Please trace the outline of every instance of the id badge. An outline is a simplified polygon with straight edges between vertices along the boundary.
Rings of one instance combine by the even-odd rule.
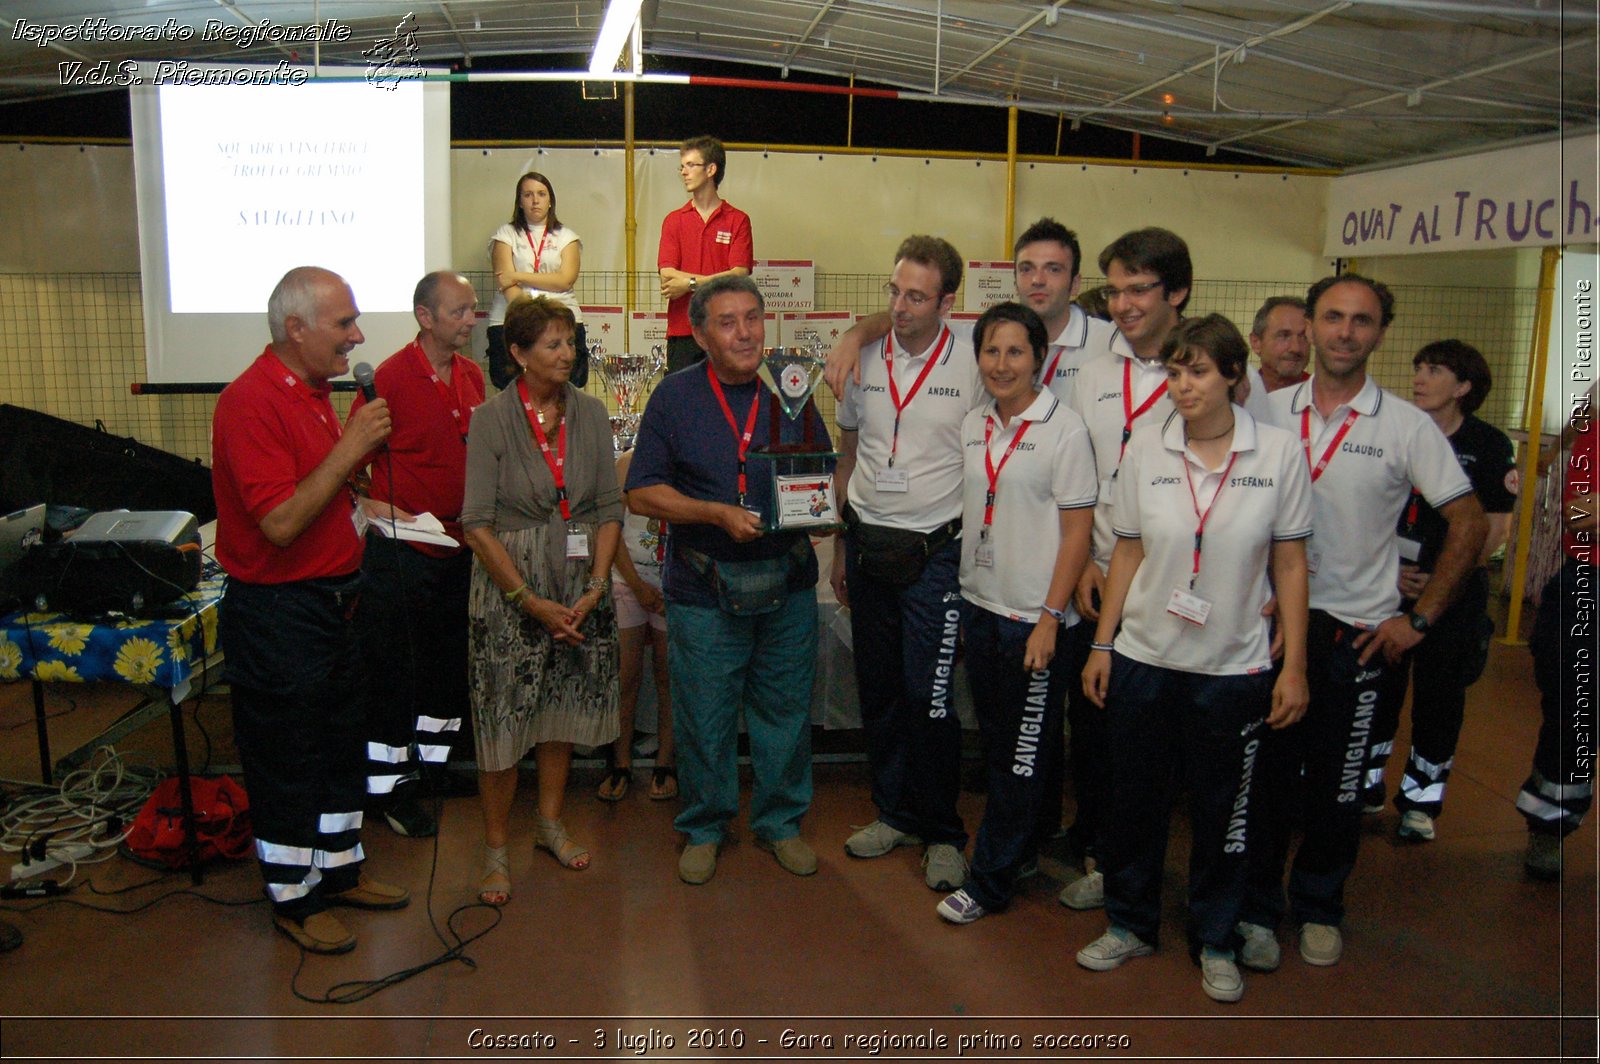
[[[357,537],[364,540],[370,526],[370,522],[363,508],[358,501],[353,508],[351,518]]]
[[[1115,486],[1115,473],[1100,481],[1097,499],[1097,503],[1101,505],[1106,505],[1110,504]]]
[[[975,565],[981,567],[994,567],[994,553],[992,544],[988,542],[981,542],[976,545],[974,560]]]
[[[1420,541],[1404,537],[1396,537],[1400,556],[1403,561],[1411,563],[1416,563],[1420,557],[1422,546]]]
[[[877,472],[875,482],[877,490],[882,492],[905,493],[909,491],[909,476],[907,471],[903,469],[884,468]]]
[[[583,532],[568,532],[566,536],[566,559],[585,559],[590,556],[589,551],[588,535]]]
[[[1167,609],[1168,612],[1198,626],[1204,626],[1213,605],[1209,601],[1183,588],[1179,587],[1173,589]]]

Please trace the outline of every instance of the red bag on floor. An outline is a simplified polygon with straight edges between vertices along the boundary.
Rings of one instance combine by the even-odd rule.
[[[190,782],[193,800],[199,862],[205,863],[219,857],[235,859],[249,855],[253,843],[248,797],[243,787],[227,775],[213,778],[192,776]],[[124,844],[135,858],[176,869],[188,866],[188,856],[178,778],[162,779],[136,816]]]

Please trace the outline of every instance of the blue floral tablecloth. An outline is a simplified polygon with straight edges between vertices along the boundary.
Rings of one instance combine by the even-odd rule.
[[[168,619],[129,618],[87,623],[59,612],[16,612],[0,617],[0,680],[11,681],[27,678],[48,682],[119,682],[175,689],[187,682],[199,662],[203,662],[217,647],[218,604],[224,593],[225,573],[209,562],[196,589],[164,609],[174,615]]]

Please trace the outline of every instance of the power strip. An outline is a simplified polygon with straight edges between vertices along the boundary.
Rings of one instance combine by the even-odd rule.
[[[95,847],[86,843],[65,843],[47,848],[45,857],[27,862],[14,864],[11,869],[11,878],[13,882],[35,877],[48,873],[65,865],[84,860],[95,853]]]

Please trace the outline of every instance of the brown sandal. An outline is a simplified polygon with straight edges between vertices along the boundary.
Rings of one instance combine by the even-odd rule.
[[[511,881],[509,875],[509,861],[506,846],[492,847],[484,845],[484,871],[479,883],[478,898],[480,902],[497,907],[503,906],[509,902],[511,895]]]
[[[658,801],[669,800],[678,796],[679,788],[675,766],[656,766],[653,771],[651,784],[648,795],[651,800]]]
[[[578,871],[586,869],[590,861],[589,851],[572,840],[563,824],[536,814],[536,829],[535,842],[538,847],[548,850],[563,867]]]
[[[630,766],[613,767],[598,788],[597,796],[600,800],[610,802],[620,802],[626,797],[630,789],[632,774],[631,765]]]

